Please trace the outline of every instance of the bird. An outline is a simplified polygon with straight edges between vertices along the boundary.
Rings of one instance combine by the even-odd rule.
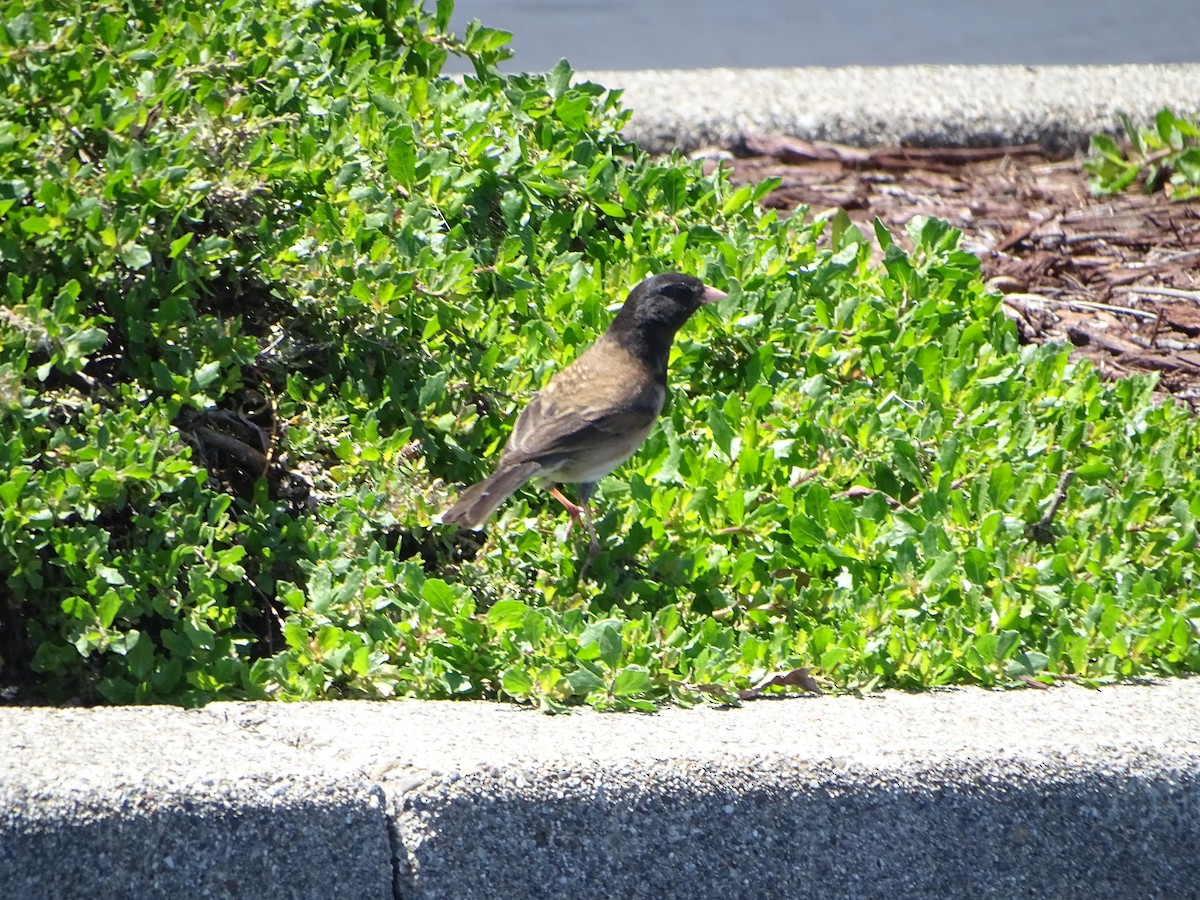
[[[589,502],[598,481],[628,459],[646,440],[665,402],[668,358],[675,334],[700,306],[720,301],[728,295],[687,274],[669,272],[648,277],[634,287],[602,336],[534,395],[518,417],[492,474],[462,491],[454,505],[442,515],[441,522],[478,531],[503,502],[531,479],[545,486],[571,517],[571,528],[582,520],[590,537],[588,561],[600,550]],[[558,484],[579,484],[579,504],[573,503],[557,488]]]

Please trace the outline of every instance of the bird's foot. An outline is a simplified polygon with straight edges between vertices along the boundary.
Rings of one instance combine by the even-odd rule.
[[[570,501],[556,486],[550,488],[549,493],[562,504],[573,520],[578,520],[584,512],[584,506],[578,505]]]
[[[548,492],[563,505],[570,518],[567,536],[569,538],[575,524],[585,521],[584,520],[585,507],[576,504],[572,502],[561,493],[557,487],[552,487]]]
[[[588,553],[580,570],[580,578],[584,575],[593,560],[600,550],[600,543],[593,524],[590,508],[587,504],[579,505],[573,503],[564,496],[557,488],[553,487],[550,492],[564,507],[570,518],[567,536],[569,538],[576,523],[582,523],[586,529],[589,537]]]

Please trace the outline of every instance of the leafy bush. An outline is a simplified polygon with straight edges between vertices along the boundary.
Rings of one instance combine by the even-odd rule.
[[[1095,193],[1104,195],[1118,193],[1139,182],[1147,195],[1163,189],[1174,201],[1200,197],[1200,125],[1179,116],[1167,108],[1156,114],[1154,127],[1137,128],[1127,116],[1120,116],[1127,141],[1122,147],[1110,135],[1098,134],[1091,139],[1091,155],[1083,164],[1085,170],[1093,175],[1089,185]]]
[[[616,94],[573,80],[565,63],[546,75],[499,76],[508,36],[473,23],[460,39],[448,34],[449,1],[428,12],[415,0],[141,4],[122,9],[41,0],[8,6],[0,42],[0,415],[0,571],[0,678],[31,696],[90,701],[202,703],[215,697],[477,697],[629,709],[723,698],[775,671],[805,668],[838,690],[1077,677],[1088,681],[1198,670],[1196,423],[1138,379],[1108,385],[1059,347],[1023,348],[951,228],[916,220],[902,245],[879,226],[870,240],[840,218],[778,218],[755,203],[772,185],[737,188],[688,159],[650,159],[620,137],[626,115]],[[486,544],[434,524],[458,484],[482,476],[528,395],[602,330],[627,289],[650,272],[690,271],[731,293],[719,311],[697,314],[675,342],[670,406],[641,453],[600,488],[598,527],[607,545],[584,578],[563,516],[539,492],[521,491],[492,523]],[[458,82],[438,75],[448,53],[469,57],[476,73]]]

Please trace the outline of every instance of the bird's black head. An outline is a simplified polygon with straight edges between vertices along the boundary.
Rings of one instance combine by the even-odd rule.
[[[645,279],[630,292],[622,308],[610,327],[617,330],[629,329],[660,334],[669,341],[674,334],[701,305],[726,298],[724,293],[708,286],[694,276],[678,273],[665,273]]]

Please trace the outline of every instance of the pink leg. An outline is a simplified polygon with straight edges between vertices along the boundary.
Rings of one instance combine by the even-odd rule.
[[[599,542],[594,527],[589,504],[585,501],[583,505],[577,505],[568,500],[558,489],[556,485],[550,488],[549,493],[563,505],[571,519],[571,525],[568,531],[568,538],[575,523],[582,520],[588,532],[590,541],[588,559],[589,563],[599,550]]]
[[[581,521],[581,514],[585,511],[585,507],[577,505],[572,502],[562,494],[556,486],[552,486],[549,490],[550,494],[563,505],[571,520],[571,524],[568,531],[568,536],[575,523]]]

